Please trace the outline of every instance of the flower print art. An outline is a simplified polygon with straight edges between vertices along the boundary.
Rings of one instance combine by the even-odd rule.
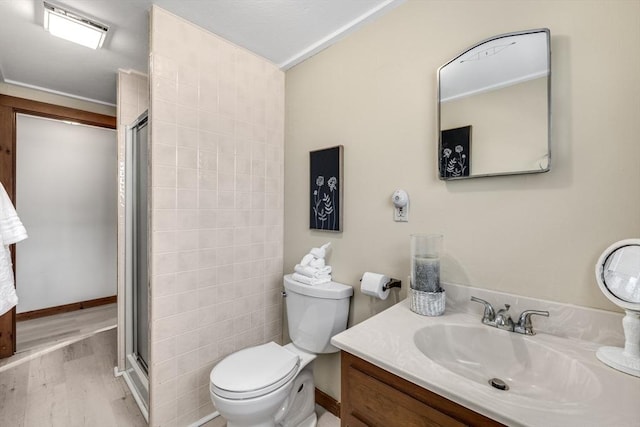
[[[441,147],[439,167],[440,179],[453,179],[463,177],[468,177],[470,174],[470,153],[471,131],[471,125],[459,128],[444,130],[441,133]]]
[[[343,145],[331,148],[310,152],[310,207],[309,216],[311,229],[331,231],[342,231],[342,178],[343,156]]]

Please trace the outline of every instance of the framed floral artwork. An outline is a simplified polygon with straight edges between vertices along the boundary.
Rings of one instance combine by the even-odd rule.
[[[462,177],[467,177],[470,175],[471,163],[470,165],[471,125],[457,128],[444,130],[441,133],[441,144],[440,163],[439,167],[441,179],[446,179]]]
[[[343,178],[343,147],[342,145],[310,152],[310,200],[309,225],[311,229],[338,232],[342,232]]]

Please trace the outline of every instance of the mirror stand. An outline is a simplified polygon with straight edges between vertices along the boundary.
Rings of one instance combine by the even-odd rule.
[[[633,376],[640,377],[640,239],[627,239],[615,243],[604,251],[596,264],[595,272],[598,285],[605,296],[612,302],[625,310],[626,314],[622,321],[625,338],[624,348],[614,347],[602,347],[596,351],[597,358],[610,367]]]
[[[624,348],[614,347],[600,347],[596,353],[598,359],[609,366],[615,369],[640,378],[640,311],[626,310],[626,314],[622,321],[625,337],[625,344]]]

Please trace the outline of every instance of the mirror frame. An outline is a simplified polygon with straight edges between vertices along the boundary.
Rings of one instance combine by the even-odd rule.
[[[451,181],[476,178],[498,176],[518,175],[544,173],[550,171],[552,162],[551,149],[551,131],[552,127],[551,94],[551,80],[552,76],[551,61],[551,37],[549,28],[538,28],[501,34],[487,38],[471,46],[437,69],[437,113],[438,151],[436,157],[438,174],[438,178],[442,181]],[[441,80],[440,76],[442,69],[470,51],[483,44],[497,39],[542,32],[547,33],[547,58],[548,68],[547,93],[547,167],[543,169],[537,170],[509,172],[503,172],[456,177],[450,177],[446,178],[442,176],[441,169],[440,154],[442,150],[441,106]]]

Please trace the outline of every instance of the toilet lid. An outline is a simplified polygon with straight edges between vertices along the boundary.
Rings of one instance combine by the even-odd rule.
[[[212,391],[222,397],[233,399],[246,399],[261,396],[279,388],[296,375],[300,362],[300,357],[274,342],[270,343],[241,350],[228,356],[216,365],[211,372],[210,377]]]

